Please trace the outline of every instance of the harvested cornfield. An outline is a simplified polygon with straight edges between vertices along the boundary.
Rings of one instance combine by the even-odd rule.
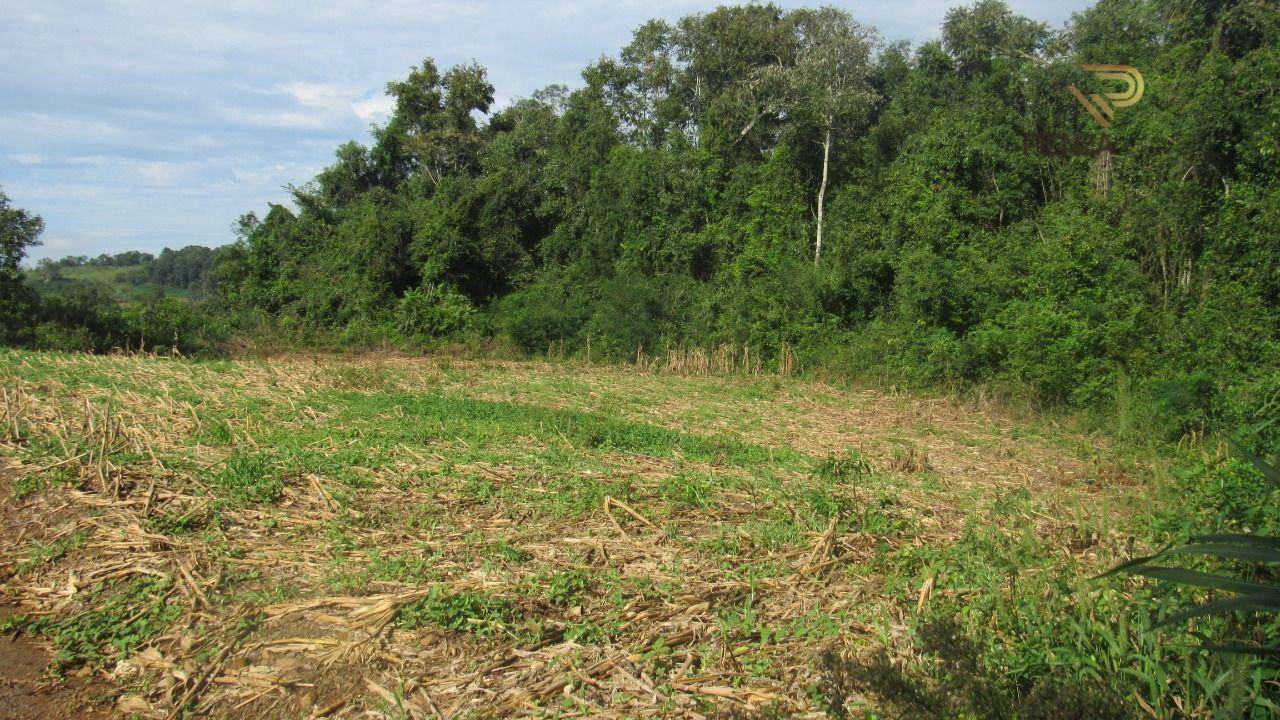
[[[884,649],[909,657],[911,628],[925,614],[961,615],[995,628],[1028,601],[1078,586],[1121,555],[1118,531],[1132,505],[1133,475],[1096,440],[954,400],[836,388],[804,380],[758,376],[684,376],[647,368],[392,357],[201,362],[150,356],[99,356],[9,352],[0,357],[5,494],[0,539],[0,586],[8,630],[48,650],[53,672],[107,689],[82,711],[150,718],[348,718],[825,716],[830,709],[820,659]],[[856,695],[841,702],[854,715],[866,708]]]

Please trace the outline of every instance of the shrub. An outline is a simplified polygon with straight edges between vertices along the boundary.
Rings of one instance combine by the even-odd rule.
[[[567,342],[571,348],[577,348],[579,331],[589,319],[589,302],[581,288],[570,282],[567,278],[548,275],[537,282],[508,296],[498,303],[495,312],[495,322],[500,332],[527,353],[546,352],[553,343]]]
[[[427,596],[407,604],[398,611],[397,624],[402,628],[412,630],[432,624],[449,630],[471,633],[480,636],[488,636],[514,626],[522,618],[519,608],[506,600],[481,593],[468,591],[452,592],[433,587]]]
[[[97,668],[103,667],[114,657],[126,658],[156,635],[167,629],[181,611],[181,605],[165,602],[168,579],[148,576],[93,586],[83,601],[84,606],[80,612],[64,616],[14,617],[0,624],[0,631],[19,630],[49,637],[55,648],[53,660],[57,670],[84,664]]]
[[[463,295],[450,287],[442,285],[429,285],[409,290],[397,301],[395,310],[396,328],[404,338],[427,344],[443,341],[458,341],[466,339],[480,330],[480,315],[470,301]]]

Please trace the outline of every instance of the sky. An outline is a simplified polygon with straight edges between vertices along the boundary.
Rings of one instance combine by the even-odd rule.
[[[32,249],[30,259],[219,244],[233,241],[232,224],[240,215],[289,200],[286,184],[303,185],[332,160],[335,147],[353,138],[367,143],[371,124],[383,122],[392,106],[382,88],[428,56],[442,68],[474,60],[485,66],[496,89],[496,108],[554,82],[578,87],[583,66],[626,45],[632,30],[650,18],[676,19],[723,3],[685,0],[487,0],[443,2],[432,0],[313,0],[309,2],[126,0],[94,2],[0,0],[0,188],[15,205],[41,215],[47,223],[41,246]],[[868,0],[856,3],[813,0],[779,5],[834,4],[880,30],[886,39],[919,42],[937,37],[945,11],[963,0]],[[1083,0],[1009,1],[1014,10],[1057,27],[1091,3]]]

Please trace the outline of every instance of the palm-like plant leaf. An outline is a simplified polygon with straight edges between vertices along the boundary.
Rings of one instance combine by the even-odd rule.
[[[1280,614],[1280,585],[1261,583],[1246,579],[1184,568],[1152,564],[1164,559],[1179,556],[1204,556],[1262,564],[1280,563],[1280,538],[1237,533],[1218,533],[1193,537],[1186,545],[1165,548],[1150,556],[1136,558],[1116,566],[1100,577],[1121,574],[1137,575],[1168,582],[1226,592],[1232,595],[1177,612],[1158,623],[1157,627],[1181,623],[1194,618],[1246,611]],[[1280,656],[1280,645],[1266,646],[1236,642],[1223,644],[1206,644],[1204,648],[1220,652]],[[1280,489],[1280,469],[1233,443],[1234,451],[1255,466],[1267,481]]]
[[[1131,559],[1112,568],[1106,572],[1094,577],[1094,579],[1100,579],[1119,574],[1126,573],[1131,574],[1137,569],[1144,567],[1149,563],[1160,558],[1166,550],[1162,550],[1155,554]]]
[[[1234,452],[1248,461],[1257,469],[1261,472],[1265,479],[1274,486],[1280,487],[1280,468],[1268,462],[1261,457],[1249,451],[1237,443],[1232,442],[1231,446]]]
[[[1133,574],[1190,586],[1221,590],[1236,593],[1248,593],[1263,592],[1274,589],[1273,587],[1228,576],[1220,575],[1182,568],[1162,566],[1147,566],[1132,571]]]
[[[1210,602],[1176,613],[1157,623],[1155,627],[1161,627],[1178,624],[1193,618],[1221,614],[1238,611],[1254,611],[1275,612],[1280,610],[1280,588],[1271,591],[1239,595]]]
[[[1280,548],[1272,547],[1262,547],[1240,543],[1214,542],[1194,542],[1173,548],[1161,554],[1161,558],[1179,555],[1202,555],[1261,563],[1280,563]]]
[[[1280,657],[1280,645],[1263,646],[1252,644],[1235,642],[1237,643],[1215,644],[1206,644],[1203,649],[1230,654],[1238,654],[1261,655],[1271,657]]]
[[[1280,551],[1280,537],[1264,536],[1245,534],[1210,534],[1209,535],[1193,536],[1189,541],[1193,543],[1231,543],[1253,547],[1272,549]]]

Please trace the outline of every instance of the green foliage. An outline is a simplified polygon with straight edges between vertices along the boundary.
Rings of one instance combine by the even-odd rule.
[[[545,277],[503,299],[495,307],[495,325],[520,348],[529,353],[546,352],[556,343],[571,340],[578,346],[577,335],[589,316],[589,309],[584,293],[564,278]]]
[[[83,544],[85,539],[84,534],[78,533],[77,534],[48,543],[36,541],[31,544],[30,551],[28,555],[14,566],[14,574],[19,575],[55,562],[62,558],[71,550]]]
[[[1280,536],[1226,531],[1194,536],[1186,543],[1170,547],[1150,556],[1135,558],[1112,569],[1108,574],[1134,575],[1175,584],[1225,593],[1222,597],[1171,614],[1160,622],[1161,626],[1178,625],[1194,619],[1241,613],[1280,614],[1280,585],[1270,565],[1280,564]],[[1219,515],[1246,526],[1275,528],[1279,519],[1270,500],[1273,492],[1280,488],[1280,467],[1240,449],[1266,486],[1263,494],[1233,491],[1239,488],[1214,488],[1213,496],[1223,502]],[[1273,620],[1239,628],[1249,632],[1249,637],[1225,641],[1205,636],[1210,648],[1226,651],[1280,656],[1279,622]],[[1161,564],[1167,560],[1196,559],[1210,560],[1210,569]],[[1222,573],[1222,564],[1244,566],[1234,574]]]
[[[487,556],[493,558],[499,558],[515,564],[522,564],[527,562],[533,557],[530,553],[511,543],[504,540],[500,540],[489,545],[484,548],[483,553]]]
[[[427,596],[411,602],[399,609],[396,621],[399,627],[410,630],[430,625],[484,637],[497,633],[508,632],[520,622],[522,615],[518,607],[503,599],[476,592],[448,592],[434,586]]]
[[[280,499],[283,491],[283,481],[280,470],[276,468],[272,456],[257,452],[252,452],[235,449],[211,479],[213,486],[235,503],[272,503]]]
[[[549,602],[556,605],[565,606],[571,605],[585,591],[593,584],[593,578],[591,572],[585,569],[573,568],[552,573],[539,580],[541,595]]]
[[[56,647],[53,660],[58,670],[85,664],[99,668],[118,658],[126,658],[152,638],[168,628],[181,612],[181,606],[165,601],[170,584],[168,579],[147,575],[94,587],[81,602],[83,606],[76,612],[57,616],[17,617],[5,621],[0,631],[19,630],[48,637]]]
[[[814,474],[825,482],[844,485],[853,484],[872,472],[872,466],[857,450],[843,453],[828,455],[817,467]]]
[[[834,376],[875,376],[915,386],[993,386],[1040,403],[1126,416],[1119,429],[1168,437],[1238,426],[1249,444],[1272,440],[1280,363],[1280,192],[1275,160],[1280,99],[1280,9],[1270,2],[1183,3],[1176,12],[1142,0],[1098,3],[1058,30],[985,0],[949,11],[938,42],[879,46],[876,32],[841,10],[749,5],[643,24],[620,51],[585,68],[580,89],[552,86],[491,113],[495,90],[478,64],[439,68],[430,58],[387,87],[396,109],[368,146],[347,142],[313,181],[294,189],[293,204],[242,217],[232,245],[52,262],[30,273],[40,297],[8,281],[0,310],[12,314],[4,343],[100,351],[141,345],[204,352],[233,341],[264,347],[430,346],[493,337],[529,353],[575,354],[622,361],[675,349],[746,345],[767,364],[793,348],[803,369]],[[1073,82],[1100,91],[1077,64],[1122,60],[1138,66],[1148,83],[1145,100],[1118,113],[1111,129],[1098,128],[1066,89]],[[124,308],[71,273],[114,270],[136,282]],[[38,232],[38,218],[6,209],[12,242],[25,248]],[[160,292],[208,299],[184,310],[153,295]]]
[[[28,340],[25,331],[30,329],[29,319],[37,303],[25,283],[20,267],[28,248],[39,244],[38,238],[44,227],[43,219],[19,208],[12,207],[8,196],[0,190],[0,344],[18,344]]]
[[[941,42],[866,53],[872,33],[838,11],[724,8],[671,23],[647,23],[620,54],[589,67],[581,90],[548,89],[497,113],[482,127],[467,111],[486,110],[493,96],[481,69],[466,65],[442,73],[429,61],[390,87],[398,108],[371,148],[347,145],[311,189],[299,192],[297,213],[281,208],[244,224],[242,241],[220,266],[220,298],[228,307],[267,312],[302,339],[339,327],[348,341],[429,344],[492,329],[527,352],[576,352],[619,361],[671,347],[746,343],[768,358],[789,343],[810,368],[836,374],[877,374],[918,385],[993,382],[1041,400],[1106,411],[1120,403],[1170,417],[1169,435],[1215,427],[1229,416],[1258,418],[1271,400],[1246,390],[1259,356],[1275,369],[1280,258],[1261,240],[1280,228],[1280,217],[1270,211],[1275,174],[1261,158],[1274,143],[1274,95],[1253,69],[1277,66],[1275,9],[1255,8],[1162,16],[1144,2],[1111,3],[1085,11],[1063,32],[1019,16],[998,2],[984,2],[949,13]],[[1130,56],[1148,78],[1148,100],[1121,113],[1113,130],[1099,131],[1064,89],[1083,80],[1071,64]],[[1042,149],[1045,136],[1113,147],[1114,166],[1103,183],[1091,157]],[[829,181],[823,262],[811,263],[818,190]],[[1207,363],[1223,370],[1207,383],[1194,374]],[[813,141],[839,125],[829,148]]]
[[[663,456],[675,454],[693,461],[710,461],[738,466],[749,466],[763,462],[800,463],[800,456],[792,450],[775,450],[725,437],[682,433],[659,425],[630,421],[594,413],[544,408],[525,404],[436,395],[418,395],[398,392],[373,395],[335,393],[326,399],[342,409],[341,421],[347,430],[366,425],[371,417],[378,417],[387,412],[403,413],[404,420],[390,425],[378,425],[377,432],[389,443],[421,443],[431,439],[451,440],[460,439],[483,446],[513,437],[523,437],[550,444],[564,443],[580,449],[595,449]],[[585,507],[599,508],[599,500],[567,493],[565,503],[580,503]],[[239,457],[260,458],[233,453],[232,461]]]
[[[932,662],[924,666],[899,664],[886,652],[866,658],[843,659],[834,651],[826,651],[821,660],[822,677],[819,690],[827,710],[834,718],[850,717],[855,709],[855,700],[866,693],[877,699],[892,718],[970,718],[1040,720],[1088,720],[1132,717],[1123,701],[1097,680],[1073,680],[1056,675],[1046,675],[1031,686],[1021,686],[987,664],[982,648],[954,621],[938,620],[924,624],[919,632],[920,649]]]
[[[479,331],[481,320],[473,305],[466,297],[451,289],[432,285],[424,288],[407,291],[396,303],[396,314],[399,332],[405,337],[422,344],[428,344],[440,340],[463,340]]]

